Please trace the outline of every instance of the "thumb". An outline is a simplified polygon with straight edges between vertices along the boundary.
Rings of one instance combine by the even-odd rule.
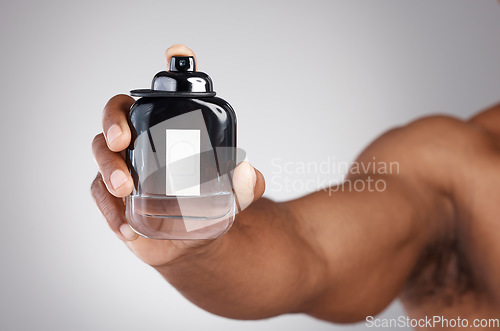
[[[233,175],[233,187],[237,202],[239,212],[243,211],[247,207],[254,201],[260,198],[263,194],[265,190],[265,181],[263,175],[257,170],[247,161],[240,162],[235,169]]]
[[[166,50],[165,54],[165,58],[167,66],[168,69],[169,67],[170,60],[172,56],[193,56],[195,59],[195,64],[196,62],[196,56],[192,50],[186,46],[182,44],[175,44]]]

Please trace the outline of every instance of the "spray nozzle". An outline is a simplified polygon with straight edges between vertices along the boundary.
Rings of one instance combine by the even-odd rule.
[[[193,56],[172,56],[170,60],[169,67],[169,71],[174,72],[192,72],[196,71],[196,67],[195,60]]]

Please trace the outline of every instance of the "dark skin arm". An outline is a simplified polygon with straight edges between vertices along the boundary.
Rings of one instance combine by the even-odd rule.
[[[101,172],[92,185],[92,194],[112,229],[140,259],[151,265],[188,299],[205,310],[223,316],[240,319],[259,319],[286,313],[303,312],[322,319],[338,322],[355,322],[382,311],[403,289],[423,250],[446,237],[456,224],[457,183],[461,170],[455,166],[472,151],[478,152],[477,144],[484,145],[488,138],[480,129],[456,119],[443,117],[427,118],[389,132],[380,137],[359,156],[357,162],[366,164],[376,158],[377,162],[398,162],[399,174],[386,174],[370,171],[360,174],[350,174],[347,179],[367,182],[381,180],[386,184],[383,191],[319,191],[296,200],[281,203],[259,198],[264,190],[264,176],[247,164],[239,166],[234,177],[234,187],[244,210],[237,215],[235,224],[226,235],[212,241],[160,241],[143,238],[133,234],[126,223],[122,198],[131,192],[132,182],[121,153],[131,141],[125,116],[133,100],[126,96],[118,96],[110,100],[104,111],[103,129],[106,133],[114,124],[121,128],[122,134],[112,141],[102,134],[94,139],[93,150]],[[110,177],[118,168],[126,174],[126,180],[115,190]],[[167,50],[167,57],[174,55],[193,55],[189,49],[178,45]]]

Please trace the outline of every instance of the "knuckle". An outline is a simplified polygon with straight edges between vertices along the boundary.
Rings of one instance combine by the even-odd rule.
[[[110,105],[111,105],[117,102],[121,98],[123,97],[123,94],[119,94],[110,98],[106,104],[104,110],[105,113],[108,108],[109,110]]]
[[[116,101],[127,100],[131,98],[131,97],[125,94],[118,94],[114,96],[109,100],[112,101]]]
[[[104,136],[103,133],[99,133],[101,134],[96,135],[93,140],[91,145],[93,156],[94,154],[94,158],[99,164],[98,156],[102,154],[100,153],[103,149],[107,148],[106,141]]]
[[[115,113],[117,109],[119,110],[123,110],[130,107],[135,101],[133,98],[127,95],[123,94],[120,94],[113,96],[107,103],[104,108],[103,115],[105,121],[110,115],[111,114]]]
[[[100,175],[98,175],[94,180],[91,186],[91,193],[95,201],[98,208],[112,229],[113,228],[117,228],[122,220],[118,217],[117,219],[117,209],[112,199],[113,199],[107,192],[104,184]]]
[[[93,149],[99,148],[105,140],[103,133],[99,133],[93,138],[92,145]]]
[[[99,173],[96,177],[91,184],[91,185],[90,189],[92,197],[97,201],[101,199],[99,198],[102,198],[103,190],[105,186],[102,177],[103,176]]]
[[[114,223],[114,217],[113,217],[115,212],[114,205],[109,201],[103,201],[99,207],[100,210],[102,214],[107,221],[109,225],[113,228]]]
[[[119,168],[113,159],[109,158],[104,158],[97,163],[99,163],[99,167],[106,177],[107,180],[108,178],[108,177],[115,169]]]

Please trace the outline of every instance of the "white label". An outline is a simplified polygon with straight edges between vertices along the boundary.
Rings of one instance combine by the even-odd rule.
[[[200,196],[200,130],[166,129],[166,195],[187,196]]]

